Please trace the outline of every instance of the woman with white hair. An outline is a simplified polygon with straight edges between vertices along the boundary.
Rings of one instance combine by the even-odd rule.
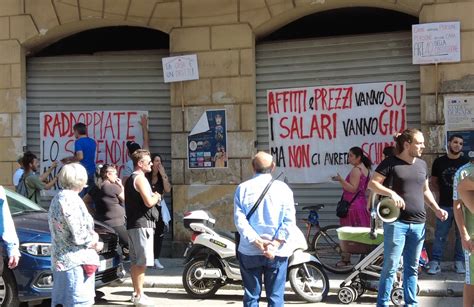
[[[59,183],[62,189],[51,201],[48,218],[49,226],[52,236],[52,266],[54,283],[52,294],[52,306],[90,306],[94,304],[95,290],[95,272],[99,264],[99,257],[97,253],[103,248],[103,243],[99,241],[99,236],[94,230],[94,222],[79,194],[86,185],[88,178],[86,169],[77,162],[63,166],[58,176]]]

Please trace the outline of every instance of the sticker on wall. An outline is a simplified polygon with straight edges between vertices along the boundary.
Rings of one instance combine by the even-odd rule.
[[[219,110],[206,110],[202,115],[188,136],[188,167],[191,169],[226,168],[228,166],[227,151],[227,138],[226,115],[225,109]]]

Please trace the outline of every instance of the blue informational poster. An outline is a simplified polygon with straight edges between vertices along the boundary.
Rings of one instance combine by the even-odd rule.
[[[473,156],[474,158],[474,130],[467,130],[463,131],[447,131],[447,136],[446,140],[449,140],[450,136],[456,134],[460,135],[464,138],[463,139],[464,142],[462,151],[464,156],[472,158]]]
[[[188,136],[188,168],[193,169],[220,168],[226,168],[228,164],[227,155],[227,137],[226,114],[225,108],[218,110],[207,110],[205,111]]]

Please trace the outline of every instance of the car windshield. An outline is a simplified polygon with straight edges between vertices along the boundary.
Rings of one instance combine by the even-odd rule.
[[[33,212],[46,212],[46,210],[41,207],[37,204],[17,193],[7,189],[5,189],[7,199],[12,216]]]

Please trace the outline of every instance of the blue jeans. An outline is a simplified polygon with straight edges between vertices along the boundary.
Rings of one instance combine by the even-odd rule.
[[[447,237],[453,223],[454,219],[453,211],[453,206],[448,207],[441,207],[448,212],[448,217],[446,221],[442,221],[436,218],[436,225],[435,234],[432,251],[432,260],[441,261],[445,250]],[[455,261],[460,261],[464,262],[464,255],[458,229],[454,221],[455,227]]]
[[[396,221],[392,223],[384,223],[384,262],[381,274],[378,294],[377,299],[377,306],[389,306],[390,302],[390,296],[394,281],[395,275],[400,263],[400,259],[403,253],[403,278],[404,298],[406,306],[417,306],[417,299],[416,297],[419,260],[425,237],[425,224],[412,224]]]
[[[94,304],[95,292],[95,274],[89,277],[87,277],[81,265],[79,265],[67,271],[53,271],[53,276],[54,282],[52,292],[52,307],[60,304],[64,306],[91,306]]]
[[[277,307],[284,306],[284,295],[288,261],[288,257],[276,257],[272,260],[269,259],[263,256],[250,256],[239,253],[240,269],[245,290],[244,294],[243,305],[245,307],[258,307],[262,288],[262,276],[264,284],[269,307]]]

